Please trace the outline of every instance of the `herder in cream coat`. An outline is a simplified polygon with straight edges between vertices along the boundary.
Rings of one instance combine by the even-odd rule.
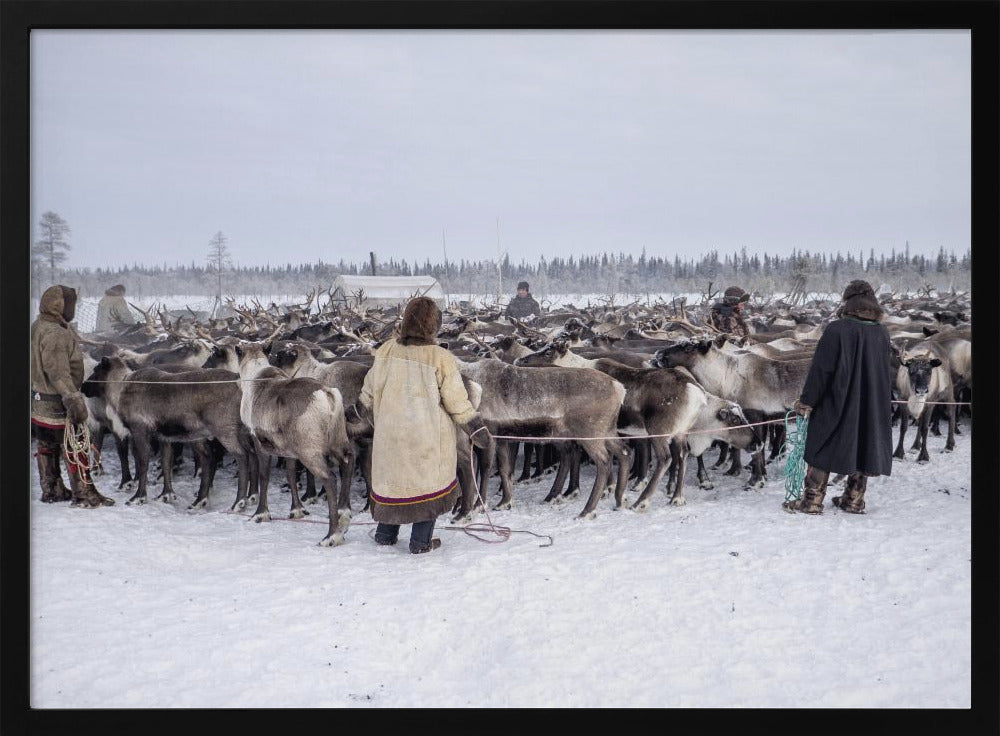
[[[379,524],[374,537],[380,545],[396,544],[400,524],[411,523],[410,552],[427,552],[440,546],[440,540],[431,538],[436,517],[453,507],[460,491],[457,476],[456,424],[471,435],[475,444],[485,446],[488,431],[469,400],[456,359],[451,353],[437,345],[435,340],[441,324],[441,312],[432,299],[417,296],[405,308],[398,338],[390,339],[376,351],[373,366],[366,376],[358,404],[371,414],[374,427],[372,453],[372,516]]]

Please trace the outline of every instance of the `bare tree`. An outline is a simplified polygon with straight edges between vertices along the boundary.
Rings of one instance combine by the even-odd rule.
[[[209,273],[215,273],[217,280],[217,286],[216,301],[212,311],[214,316],[216,310],[222,303],[222,272],[233,265],[227,246],[227,237],[219,230],[209,242],[209,249],[207,259]]]
[[[70,231],[68,224],[57,213],[47,210],[41,217],[39,223],[40,237],[35,242],[31,249],[32,261],[33,266],[41,267],[48,266],[50,270],[50,279],[53,284],[56,280],[55,271],[57,265],[66,260],[70,246],[66,239]]]

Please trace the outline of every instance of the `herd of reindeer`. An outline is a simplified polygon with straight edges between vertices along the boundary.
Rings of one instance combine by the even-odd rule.
[[[501,308],[454,306],[446,309],[437,341],[457,357],[470,398],[493,436],[487,448],[474,447],[464,433],[457,433],[460,498],[453,511],[455,520],[467,520],[487,503],[489,480],[499,475],[498,508],[511,508],[514,484],[555,472],[545,502],[562,501],[578,493],[581,462],[592,462],[597,473],[580,517],[592,518],[603,495],[612,492],[616,509],[626,504],[626,491],[639,492],[630,508],[645,511],[662,481],[669,504],[683,505],[686,458],[695,457],[700,488],[712,488],[703,457],[708,449],[719,449],[714,467],[734,477],[748,472],[746,488],[763,487],[768,464],[783,456],[785,418],[800,394],[818,338],[837,310],[836,301],[811,301],[796,305],[753,298],[744,313],[752,334],[740,339],[713,329],[708,318],[711,299],[700,302],[566,305],[524,320],[505,318]],[[236,467],[235,512],[251,509],[254,521],[270,521],[267,494],[271,467],[284,467],[291,498],[290,519],[307,515],[306,505],[326,496],[330,526],[320,545],[340,545],[350,523],[352,480],[369,506],[372,426],[354,408],[377,346],[394,335],[402,308],[363,308],[362,293],[355,302],[320,301],[316,290],[298,305],[229,304],[230,317],[211,319],[201,313],[140,310],[146,319],[122,332],[79,335],[85,356],[90,438],[98,454],[111,434],[121,463],[119,490],[134,491],[128,505],[146,502],[150,457],[158,455],[162,474],[161,501],[176,501],[171,478],[188,446],[201,481],[191,509],[206,508],[217,467],[231,455]],[[939,418],[947,419],[946,453],[954,448],[958,418],[971,413],[971,321],[968,295],[931,296],[929,289],[922,297],[881,296],[896,374],[893,423],[900,434],[894,457],[904,459],[907,427],[917,425],[911,448],[919,462],[928,462],[927,433],[940,434]],[[520,477],[514,478],[519,452],[524,460]]]

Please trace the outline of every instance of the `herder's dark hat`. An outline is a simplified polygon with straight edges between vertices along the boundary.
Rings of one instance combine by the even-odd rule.
[[[732,286],[726,289],[723,296],[728,300],[734,300],[737,302],[745,302],[750,299],[750,295],[744,291],[740,286]]]
[[[529,283],[525,281],[520,281],[517,286],[517,289],[522,289],[526,291],[530,290],[529,289]]]

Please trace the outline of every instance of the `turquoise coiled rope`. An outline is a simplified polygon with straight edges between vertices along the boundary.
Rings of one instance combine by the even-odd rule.
[[[785,447],[787,452],[785,468],[785,502],[801,499],[806,469],[806,464],[803,457],[804,453],[808,428],[808,417],[795,416],[794,432],[790,427],[790,418],[796,415],[794,411],[788,411],[785,416]]]

